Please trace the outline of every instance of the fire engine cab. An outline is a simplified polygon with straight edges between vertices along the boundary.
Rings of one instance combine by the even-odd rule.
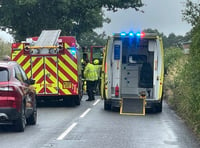
[[[123,32],[124,33],[116,33],[111,37],[109,37],[105,50],[103,60],[102,69],[101,92],[101,96],[104,101],[104,109],[107,110],[112,109],[116,107],[120,107],[120,113],[123,114],[145,115],[145,108],[151,108],[155,111],[162,112],[162,95],[163,79],[164,71],[163,50],[162,39],[158,36],[156,34],[140,32],[135,33],[131,32],[127,33]]]
[[[36,92],[38,100],[47,99],[62,99],[67,102],[69,101],[75,105],[79,105],[82,97],[82,92],[81,69],[80,56],[78,46],[75,37],[71,36],[60,36],[61,30],[43,30],[39,37],[31,37],[20,43],[12,43],[12,49],[11,58],[22,66],[29,78],[35,79],[35,85],[34,85]]]

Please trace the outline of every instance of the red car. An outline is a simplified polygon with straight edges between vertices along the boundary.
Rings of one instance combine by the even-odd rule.
[[[37,120],[37,115],[36,96],[35,91],[33,86],[32,85],[36,82],[32,79],[28,79],[26,74],[19,64],[13,61],[0,61],[0,125],[8,125],[12,124],[15,130],[19,132],[23,132],[25,128],[26,124],[33,125],[35,125]]]

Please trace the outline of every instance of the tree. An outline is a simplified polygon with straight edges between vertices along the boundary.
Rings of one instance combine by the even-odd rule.
[[[199,21],[200,11],[200,4],[192,2],[191,0],[187,0],[185,7],[186,6],[185,10],[183,10],[183,19],[185,20],[193,26],[197,25],[198,21]]]
[[[94,46],[104,46],[106,43],[106,36],[105,32],[102,34],[98,34],[95,32],[91,31],[89,32],[88,32],[81,34],[80,39],[78,42],[81,46],[87,47]]]
[[[147,33],[155,33],[162,38],[163,42],[163,44],[164,48],[179,47],[181,48],[182,44],[181,46],[182,43],[190,40],[191,39],[191,35],[189,31],[185,36],[178,35],[177,37],[174,33],[171,33],[167,36],[162,33],[160,33],[157,29],[153,29],[149,28],[147,29],[142,30]]]
[[[98,27],[102,27],[103,22],[108,21],[105,17],[103,12],[102,7],[109,9],[107,10],[116,11],[119,9],[136,8],[134,9],[138,10],[138,8],[143,6],[141,0],[91,0],[50,0],[52,1],[44,0],[0,0],[0,26],[6,28],[12,28],[11,32],[17,40],[23,40],[29,36],[38,36],[42,30],[47,29],[62,29],[62,34],[66,35],[75,35],[78,39],[83,32],[89,32]]]

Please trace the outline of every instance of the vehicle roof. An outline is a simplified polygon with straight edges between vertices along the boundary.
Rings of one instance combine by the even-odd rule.
[[[143,39],[158,39],[159,36],[155,33],[145,33],[144,37],[141,37],[142,40]],[[117,38],[141,38],[139,37],[135,37],[134,35],[134,37],[130,37],[127,32],[126,35],[122,37],[120,34],[121,33],[116,33],[112,35],[114,36],[112,37]]]
[[[14,61],[0,61],[0,67],[8,68],[13,66],[18,64]]]

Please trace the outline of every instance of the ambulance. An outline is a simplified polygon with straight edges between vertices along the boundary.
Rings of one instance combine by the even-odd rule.
[[[109,110],[118,107],[120,108],[120,114],[135,115],[145,115],[145,110],[149,108],[156,112],[162,112],[163,89],[164,67],[163,46],[162,39],[157,35],[153,33],[135,32],[123,32],[113,34],[113,36],[109,37],[107,43],[105,47],[102,67],[101,92],[101,97],[104,101],[104,109]]]
[[[38,101],[45,100],[64,100],[64,101],[75,105],[79,105],[82,97],[82,81],[81,70],[80,55],[77,42],[74,36],[60,36],[61,30],[43,30],[39,37],[30,37],[23,41],[19,43],[12,43],[12,49],[11,58],[15,61],[20,64],[27,74],[29,78],[36,80],[34,86],[36,91],[37,99]]]

